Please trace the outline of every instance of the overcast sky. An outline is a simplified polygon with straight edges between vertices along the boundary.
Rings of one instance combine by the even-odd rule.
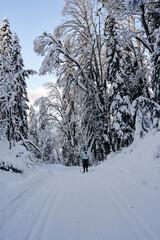
[[[18,34],[20,40],[20,44],[22,48],[22,55],[26,69],[33,69],[37,71],[39,70],[41,62],[42,62],[42,58],[36,55],[33,50],[33,42],[36,37],[40,35],[45,31],[53,33],[54,28],[62,22],[62,17],[61,13],[65,2],[64,0],[26,0],[28,1],[20,0],[1,0],[0,7],[0,26],[5,16],[7,17],[10,23],[12,33],[15,32]],[[53,80],[55,78],[52,76],[48,76],[44,77],[34,76],[27,80],[28,92],[30,98],[36,98],[40,95],[43,90],[42,86],[44,82]]]

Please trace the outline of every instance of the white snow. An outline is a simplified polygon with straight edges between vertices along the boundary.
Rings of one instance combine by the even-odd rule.
[[[33,157],[31,153],[27,151],[25,147],[20,144],[18,144],[13,148],[10,151],[8,141],[4,140],[0,140],[0,166],[11,166],[27,174],[27,173],[29,169],[29,172],[35,168],[33,161],[34,158]]]
[[[120,153],[115,155],[110,155],[106,161],[94,168],[90,167],[89,172],[84,174],[80,174],[80,168],[76,167],[66,167],[59,165],[45,165],[26,176],[9,172],[0,171],[0,240],[102,240],[160,240],[160,152],[159,148],[160,144],[160,132],[154,135],[150,133],[143,139],[139,139]]]

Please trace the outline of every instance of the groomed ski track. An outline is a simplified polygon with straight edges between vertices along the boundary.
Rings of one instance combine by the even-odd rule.
[[[15,184],[10,188],[3,191],[0,197],[0,240],[158,240],[157,236],[154,235],[153,231],[139,212],[125,197],[121,191],[122,186],[118,188],[118,183],[114,182],[114,177],[109,177],[115,173],[107,174],[107,173],[90,169],[88,173],[81,174],[78,168],[62,168],[54,168],[40,170],[35,174]]]

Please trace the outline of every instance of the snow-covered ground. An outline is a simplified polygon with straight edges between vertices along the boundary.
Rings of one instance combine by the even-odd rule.
[[[132,144],[129,148],[125,149],[120,153],[116,155],[109,156],[107,161],[94,168],[90,168],[88,173],[81,174],[79,168],[75,167],[68,168],[60,165],[46,165],[36,169],[29,174],[24,175],[0,171],[0,240],[102,240],[160,240],[160,151],[157,146],[160,146],[160,132],[154,136],[150,134],[145,139],[138,140]]]

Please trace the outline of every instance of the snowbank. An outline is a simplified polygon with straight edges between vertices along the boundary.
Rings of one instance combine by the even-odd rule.
[[[123,202],[126,207],[132,211],[135,216],[144,227],[145,229],[152,230],[151,235],[153,237],[148,239],[159,239],[154,236],[160,236],[159,228],[160,220],[160,184],[159,186],[160,180],[160,133],[156,133],[154,136],[151,132],[146,135],[144,139],[138,139],[129,147],[123,150],[121,153],[109,156],[107,161],[100,165],[96,170],[101,178],[103,176],[103,181],[107,183],[108,188],[110,188],[111,192],[114,193],[116,199],[119,199],[119,202]]]
[[[107,177],[114,178],[117,183],[123,186],[124,182],[126,186],[128,181],[128,186],[127,191],[134,191],[138,193],[139,189],[144,190],[150,194],[154,194],[158,190],[160,195],[160,189],[159,185],[160,179],[160,132],[154,134],[150,131],[145,137],[140,139],[136,139],[129,147],[122,150],[121,153],[116,154],[112,154],[108,156],[108,161],[101,164],[97,170],[108,175]],[[113,175],[113,168],[115,173]],[[111,170],[111,175],[110,172],[110,168]],[[119,186],[116,187],[119,189]]]
[[[0,140],[0,175],[4,177],[1,178],[4,179],[7,173],[8,178],[10,176],[12,182],[12,176],[16,174],[17,175],[19,175],[23,173],[23,175],[27,175],[33,171],[37,168],[38,168],[34,163],[34,159],[32,155],[26,150],[24,146],[20,145],[17,144],[15,147],[10,150],[9,149],[9,145],[8,141],[4,140]],[[17,176],[17,179],[21,177],[19,176]]]

